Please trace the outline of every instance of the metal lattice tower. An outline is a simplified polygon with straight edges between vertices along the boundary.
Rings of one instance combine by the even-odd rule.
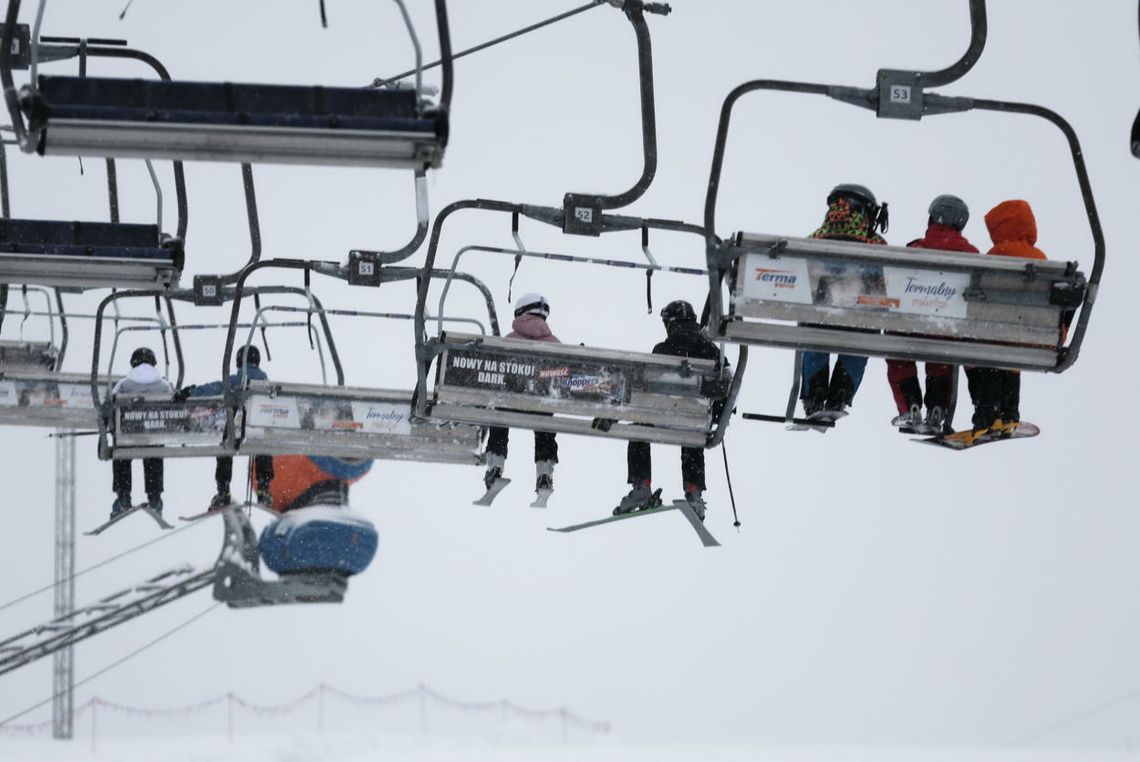
[[[68,432],[58,431],[55,446],[55,561],[54,615],[58,618],[69,615],[74,611],[75,521],[75,438]],[[73,735],[73,707],[74,665],[73,648],[69,646],[53,653],[53,737],[57,739],[71,739]]]

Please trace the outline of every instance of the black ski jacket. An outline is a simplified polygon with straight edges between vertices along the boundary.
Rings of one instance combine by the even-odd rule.
[[[709,339],[697,322],[673,322],[668,330],[668,336],[665,341],[658,343],[653,350],[653,354],[660,354],[718,361],[720,357],[720,351],[717,345]]]

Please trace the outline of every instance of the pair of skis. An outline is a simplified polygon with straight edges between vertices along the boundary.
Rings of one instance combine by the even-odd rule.
[[[133,514],[141,512],[150,516],[162,530],[171,530],[175,527],[165,520],[162,514],[150,508],[148,503],[144,503],[133,506],[114,515],[107,521],[90,531],[84,533],[85,536],[96,536]],[[211,516],[220,514],[229,508],[258,508],[270,513],[277,514],[272,509],[259,503],[235,503],[229,505],[211,508],[203,512],[186,516],[179,516],[180,521],[193,522]]]
[[[717,547],[721,545],[706,527],[687,500],[680,499],[668,504],[660,503],[653,507],[614,515],[604,518],[583,523],[564,527],[548,527],[548,531],[563,533],[569,533],[626,520],[677,510],[683,515],[699,538],[704,547]]]
[[[479,499],[473,502],[473,505],[486,507],[490,506],[501,491],[510,484],[512,480],[508,478],[499,477],[488,487],[484,495]],[[549,499],[553,493],[553,489],[540,489],[536,491],[536,498],[529,506],[533,508],[545,509]]]
[[[92,530],[84,533],[85,536],[97,536],[112,526],[120,522],[133,514],[141,512],[146,514],[152,518],[162,530],[171,530],[175,527],[168,523],[163,517],[161,513],[152,509],[148,503],[141,503],[112,515],[109,520],[98,526]]]

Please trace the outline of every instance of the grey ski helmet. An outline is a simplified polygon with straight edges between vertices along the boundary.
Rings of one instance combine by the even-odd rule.
[[[147,364],[153,366],[157,366],[157,360],[153,351],[146,347],[140,347],[133,352],[130,359],[130,366],[133,368],[143,364]]]
[[[938,195],[931,203],[928,210],[930,223],[950,226],[957,230],[962,230],[968,222],[969,216],[969,209],[965,202],[959,197],[948,194]]]
[[[250,366],[256,367],[260,365],[260,352],[257,347],[252,345],[247,347],[245,346],[240,347],[235,354],[235,364],[239,368],[246,364],[247,360]]]

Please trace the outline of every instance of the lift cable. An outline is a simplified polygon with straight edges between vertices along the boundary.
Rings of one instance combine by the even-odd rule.
[[[593,0],[587,4],[477,45],[468,49],[455,53],[451,56],[452,60],[480,51],[568,18],[600,5],[610,4],[610,0]],[[415,74],[417,69],[413,69],[389,78],[375,78],[370,87],[383,87]],[[420,70],[425,71],[440,65],[441,60],[437,60],[431,63],[424,64]]]
[[[0,611],[4,610],[47,591],[52,590],[61,585],[68,583],[80,576],[97,569],[163,540],[174,536],[192,527],[195,523],[188,523],[171,531],[165,532],[141,544],[110,557],[78,571],[63,579],[29,592],[0,606]]]
[[[218,608],[222,603],[216,602],[207,608],[104,667],[76,682],[70,689],[78,688],[117,667],[192,624]],[[0,721],[0,729],[6,724],[27,714],[53,701],[64,693],[59,692]]]

